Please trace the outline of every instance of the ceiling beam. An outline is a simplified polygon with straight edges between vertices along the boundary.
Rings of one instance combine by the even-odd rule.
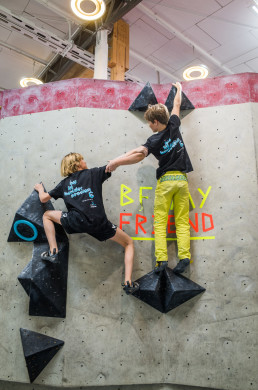
[[[164,19],[156,14],[155,12],[142,4],[140,4],[136,7],[146,15],[166,29],[174,35],[180,40],[187,44],[189,46],[193,47],[195,51],[202,55],[204,57],[225,72],[229,74],[233,74],[233,71],[224,65],[205,50],[198,45],[193,41],[187,37],[182,33],[175,27],[173,26]]]
[[[65,19],[70,21],[78,25],[80,25],[84,23],[83,21],[78,18],[74,17],[76,16],[72,14],[74,13],[69,13],[65,11],[61,8],[55,5],[52,0],[33,0],[45,7],[51,10],[57,14]]]
[[[2,41],[0,41],[0,46],[10,49],[10,50],[18,53],[24,56],[33,60],[34,61],[44,65],[47,65],[47,62],[41,59],[26,52],[13,46],[6,43]]]
[[[119,0],[119,4],[117,8],[111,13],[110,14],[109,18],[105,20],[105,22],[100,25],[98,29],[110,29],[110,25],[112,25],[121,18],[132,9],[138,5],[142,0],[127,0],[121,1]],[[95,44],[97,31],[96,31],[83,43],[82,48],[87,48]]]
[[[169,78],[175,81],[179,80],[178,79],[178,76],[177,76],[158,65],[149,60],[138,53],[132,50],[129,50],[129,55],[137,59],[141,62],[153,68],[161,73],[165,75]]]
[[[120,19],[128,12],[141,2],[143,0],[106,0],[106,5],[110,4],[111,11],[107,7],[107,16],[104,22],[102,21],[97,25],[97,30],[102,29],[106,29],[111,30],[111,28],[116,21]],[[64,74],[70,70],[73,65],[73,61],[67,59],[63,59],[59,57],[56,61],[55,68],[56,74],[53,78],[50,74],[46,81],[55,81],[60,79]],[[81,38],[82,43],[76,43],[82,49],[87,49],[92,46],[96,44],[96,37],[97,31],[96,31],[84,38],[83,32],[82,35],[82,40]]]

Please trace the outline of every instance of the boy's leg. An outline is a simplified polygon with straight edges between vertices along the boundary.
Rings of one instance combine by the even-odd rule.
[[[175,194],[173,199],[174,201],[174,209],[176,232],[177,237],[178,253],[178,257],[181,262],[182,259],[185,264],[179,262],[177,269],[175,267],[175,271],[179,270],[180,274],[184,269],[190,262],[191,255],[190,252],[190,235],[189,212],[189,194],[188,183],[185,181],[179,181],[178,184],[178,190]]]
[[[174,182],[167,181],[163,182],[158,181],[155,193],[154,212],[154,219],[155,241],[155,254],[157,262],[168,262],[167,247],[167,223],[169,211],[173,195],[173,186]]]
[[[119,228],[117,227],[115,236],[111,237],[110,239],[116,242],[125,248],[125,254],[124,258],[125,268],[125,284],[128,280],[131,286],[132,280],[133,263],[134,255],[134,244],[132,238],[124,232]]]
[[[50,252],[53,253],[54,249],[56,249],[56,253],[58,253],[58,249],[56,239],[55,229],[54,222],[60,224],[62,223],[60,221],[62,213],[61,211],[53,210],[49,210],[44,213],[43,218],[43,222],[44,228],[48,241],[50,249]]]

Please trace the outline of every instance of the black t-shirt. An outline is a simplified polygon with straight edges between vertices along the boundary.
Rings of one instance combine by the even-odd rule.
[[[159,161],[159,166],[156,172],[156,176],[158,180],[163,174],[169,171],[180,171],[186,173],[193,171],[193,168],[186,149],[179,128],[181,122],[177,115],[172,115],[165,129],[149,137],[144,145],[148,150],[148,156],[151,152]]]
[[[81,170],[74,173],[62,180],[54,189],[49,192],[49,195],[55,199],[63,198],[68,211],[75,210],[82,214],[90,222],[96,223],[106,218],[106,216],[102,196],[102,183],[111,176],[111,173],[105,173],[106,166],[102,166],[104,167]]]

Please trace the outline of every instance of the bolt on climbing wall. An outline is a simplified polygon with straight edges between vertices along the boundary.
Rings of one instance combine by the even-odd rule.
[[[37,378],[35,383],[61,387],[78,386],[144,385],[165,383],[223,389],[255,389],[258,382],[255,363],[257,356],[257,292],[255,287],[257,276],[257,157],[257,126],[258,110],[257,75],[245,74],[183,84],[183,90],[196,109],[182,113],[181,131],[195,171],[189,174],[191,242],[192,262],[185,276],[204,287],[207,291],[165,314],[131,296],[126,296],[121,289],[123,278],[123,249],[113,242],[102,243],[85,234],[70,235],[66,315],[65,319],[28,315],[28,297],[17,279],[32,257],[33,244],[28,242],[6,243],[16,211],[30,194],[36,182],[42,181],[48,191],[60,181],[60,163],[63,156],[72,151],[82,153],[89,168],[105,165],[108,160],[142,144],[152,133],[145,122],[141,112],[129,112],[128,109],[144,86],[128,83],[74,79],[22,90],[6,91],[1,94],[2,105],[0,127],[2,164],[1,219],[1,270],[0,277],[1,325],[0,342],[4,347],[0,356],[1,380],[24,383],[29,381],[22,350],[19,329],[23,328],[63,340],[64,346]],[[118,168],[103,185],[103,199],[108,218],[123,229],[134,239],[135,251],[134,279],[139,278],[152,270],[154,262],[153,204],[156,181],[155,174],[157,163],[152,155],[138,164]],[[169,265],[172,269],[176,264],[176,238],[172,204],[167,226]],[[153,86],[157,101],[164,103],[172,85]],[[62,200],[53,201],[54,208],[65,210]],[[250,94],[244,94],[248,83]]]

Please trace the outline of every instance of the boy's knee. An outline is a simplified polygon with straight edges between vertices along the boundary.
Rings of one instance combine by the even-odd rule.
[[[50,210],[49,210],[45,211],[45,213],[43,215],[43,219],[49,218]]]

